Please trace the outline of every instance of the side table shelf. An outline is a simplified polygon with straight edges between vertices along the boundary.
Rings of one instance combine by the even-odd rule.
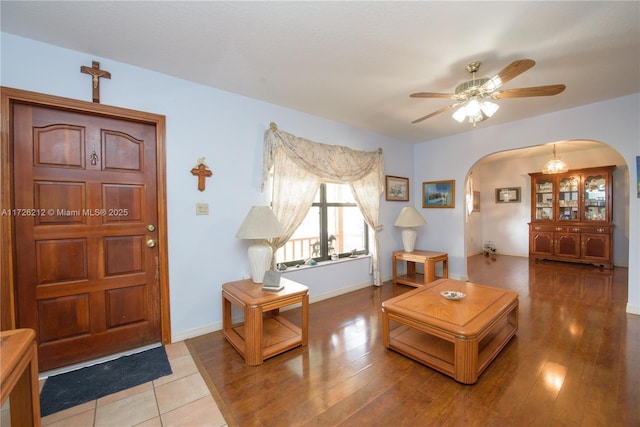
[[[437,262],[442,262],[442,278],[448,278],[448,254],[445,252],[440,252],[424,250],[414,250],[413,252],[395,251],[392,254],[392,266],[393,282],[416,287],[432,282],[436,280],[435,267]],[[406,274],[398,276],[397,271],[397,261],[406,261]],[[422,264],[424,268],[424,274],[416,273],[416,263]]]
[[[263,360],[274,356],[294,347],[301,345],[301,329],[281,316],[267,314],[263,318],[262,355]],[[256,338],[252,337],[247,338],[247,333],[244,322],[232,327],[225,332],[225,336],[236,349],[242,354],[244,351],[246,341]]]

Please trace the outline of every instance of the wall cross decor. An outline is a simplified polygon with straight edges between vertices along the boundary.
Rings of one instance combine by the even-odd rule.
[[[94,103],[100,103],[100,78],[104,78],[111,79],[111,74],[108,72],[100,69],[100,63],[96,61],[92,61],[92,67],[81,66],[81,72],[92,76],[92,98]]]
[[[198,177],[198,191],[205,191],[205,179],[212,176],[212,171],[210,170],[205,162],[205,157],[200,157],[195,167],[191,170],[191,174]]]

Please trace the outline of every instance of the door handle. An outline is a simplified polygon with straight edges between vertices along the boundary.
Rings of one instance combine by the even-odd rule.
[[[152,248],[156,246],[156,241],[153,239],[148,239],[146,243],[146,245],[150,248]]]

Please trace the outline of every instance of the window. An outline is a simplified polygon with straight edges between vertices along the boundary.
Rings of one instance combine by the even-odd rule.
[[[317,261],[330,260],[333,254],[344,257],[354,254],[363,254],[368,253],[368,228],[351,192],[350,186],[343,184],[322,184],[310,209],[305,219],[286,244],[276,252],[276,262],[291,265],[301,263],[311,257]]]

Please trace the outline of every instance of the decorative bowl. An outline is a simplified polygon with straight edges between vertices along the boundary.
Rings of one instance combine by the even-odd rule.
[[[441,294],[444,298],[451,300],[460,300],[466,297],[466,294],[461,292],[446,290],[447,291],[442,291]]]

